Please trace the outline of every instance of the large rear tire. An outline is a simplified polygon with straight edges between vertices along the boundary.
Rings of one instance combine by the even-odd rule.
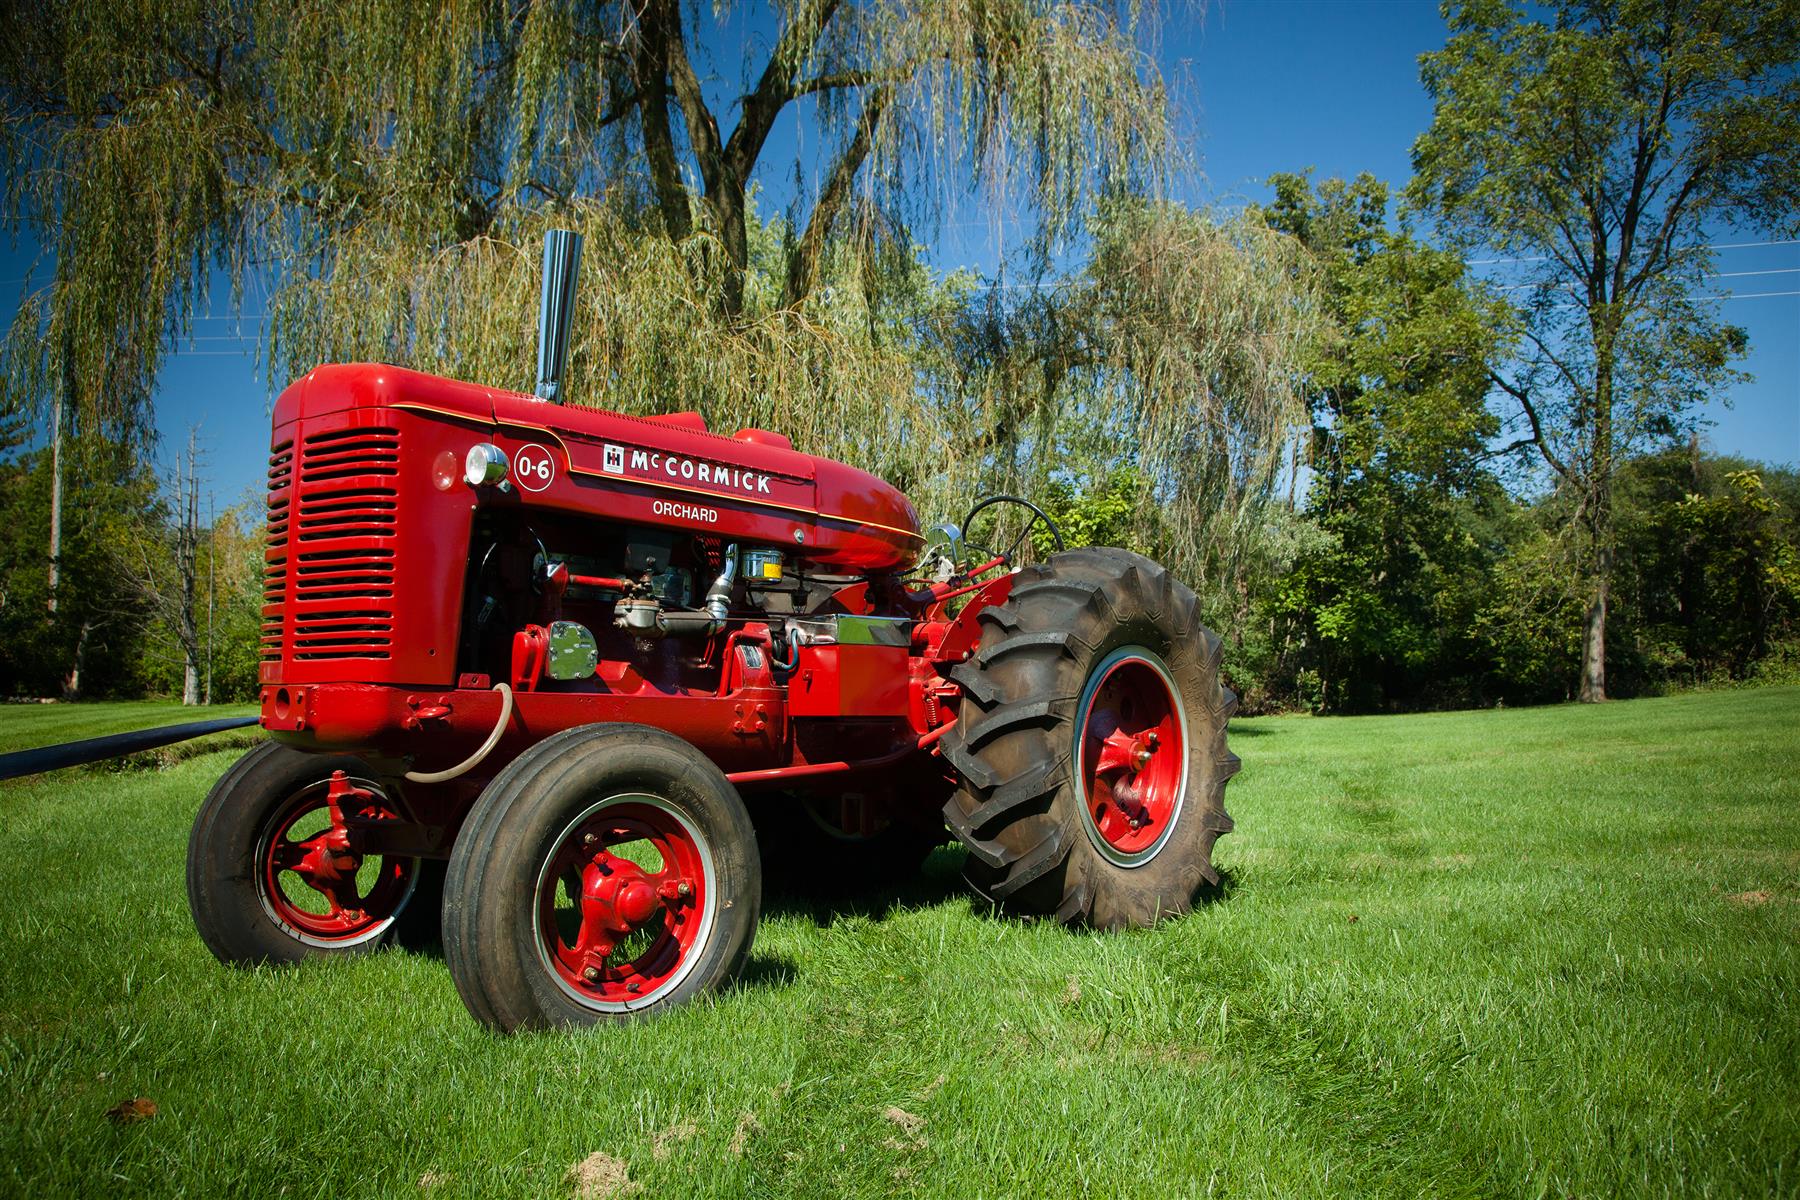
[[[624,723],[574,728],[546,739],[518,758],[486,787],[457,838],[444,888],[443,931],[446,961],[465,1004],[478,1021],[502,1031],[595,1023],[668,1008],[732,980],[748,959],[761,905],[761,870],[754,830],[737,792],[711,762],[688,742],[661,730]]]
[[[222,962],[233,965],[283,963],[362,952],[436,928],[436,914],[430,896],[433,864],[414,858],[353,854],[327,845],[328,797],[333,772],[342,770],[350,782],[370,797],[364,818],[403,819],[406,811],[396,792],[375,778],[362,760],[348,756],[311,754],[268,741],[245,754],[219,779],[198,812],[190,838],[187,866],[187,889],[192,915],[202,940]]]
[[[1217,837],[1233,828],[1223,806],[1224,787],[1240,763],[1225,747],[1226,726],[1237,698],[1219,682],[1220,640],[1198,623],[1195,595],[1159,564],[1123,550],[1090,548],[1065,552],[1018,573],[1006,602],[980,612],[981,638],[976,655],[950,673],[965,694],[956,728],[941,743],[964,783],[945,807],[946,822],[970,852],[965,874],[979,891],[1010,909],[1105,928],[1142,926],[1189,910],[1200,887],[1220,880],[1210,856]]]

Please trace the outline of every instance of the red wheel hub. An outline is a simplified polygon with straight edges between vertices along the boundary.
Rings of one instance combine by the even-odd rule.
[[[655,797],[619,797],[598,806],[569,826],[552,852],[541,877],[538,899],[539,929],[545,960],[565,990],[585,1005],[600,1008],[635,1008],[676,985],[691,966],[709,925],[707,880],[709,859],[696,833]]]
[[[1090,677],[1079,708],[1078,761],[1090,835],[1104,855],[1122,865],[1137,865],[1154,856],[1172,829],[1185,791],[1187,760],[1185,718],[1176,688],[1163,661],[1146,648],[1131,646],[1109,653]]]
[[[381,934],[411,894],[417,860],[363,854],[361,830],[371,823],[404,819],[378,787],[365,781],[352,781],[340,770],[331,779],[306,786],[277,811],[262,841],[260,891],[268,912],[308,943],[336,946],[353,945]]]

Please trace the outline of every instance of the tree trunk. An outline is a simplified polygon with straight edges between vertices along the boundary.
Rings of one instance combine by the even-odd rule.
[[[854,135],[833,167],[801,237],[790,253],[784,289],[784,306],[794,307],[809,296],[817,284],[822,257],[831,228],[850,195],[856,175],[872,150],[876,131],[892,100],[892,89],[881,87],[873,90],[865,101]]]
[[[59,582],[62,494],[62,444],[63,440],[62,419],[63,400],[59,393],[52,398],[52,474],[48,555],[47,598],[47,611],[53,614],[57,612]]]
[[[685,240],[692,231],[687,190],[682,183],[671,129],[667,75],[670,36],[661,6],[650,4],[642,9],[639,35],[633,47],[632,72],[639,99],[640,124],[646,159],[667,235],[676,243]]]
[[[1611,407],[1614,390],[1615,338],[1614,319],[1609,310],[1593,328],[1596,348],[1595,382],[1593,391],[1592,438],[1587,476],[1588,496],[1586,519],[1588,538],[1590,597],[1584,621],[1579,699],[1586,704],[1606,701],[1605,640],[1607,607],[1613,564],[1613,530],[1611,522],[1611,490],[1613,463],[1613,425]]]
[[[1609,580],[1603,573],[1595,581],[1593,596],[1587,608],[1584,623],[1582,671],[1579,698],[1584,704],[1606,701],[1605,680],[1605,633]]]
[[[182,651],[184,671],[183,705],[200,704],[200,669],[201,649],[197,603],[198,527],[197,437],[191,430],[189,443],[183,517],[177,531],[176,562],[180,592],[179,607],[176,615],[177,635]]]
[[[736,180],[726,180],[721,186],[707,191],[704,201],[711,223],[725,250],[721,305],[726,316],[735,319],[743,313],[745,278],[747,271],[747,201],[742,183]]]
[[[83,621],[80,627],[70,670],[64,680],[62,690],[62,699],[70,701],[79,699],[81,691],[81,678],[84,665],[85,655],[93,625],[91,621]]]

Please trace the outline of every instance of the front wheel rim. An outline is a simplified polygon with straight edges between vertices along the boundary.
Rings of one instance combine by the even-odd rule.
[[[709,843],[690,819],[667,800],[644,792],[614,795],[588,805],[556,834],[543,860],[533,898],[534,934],[540,961],[561,992],[583,1008],[601,1012],[629,1012],[667,998],[693,972],[709,943],[718,903],[714,862]]]
[[[332,824],[319,818],[329,810],[330,780],[317,780],[300,788],[277,807],[259,839],[256,853],[258,894],[265,914],[299,942],[320,949],[345,949],[378,939],[388,930],[411,897],[418,878],[418,859],[364,854],[352,847],[332,844]],[[376,782],[358,778],[348,783],[369,796],[369,804],[358,812],[359,819],[376,822],[405,819]]]
[[[1185,801],[1188,779],[1188,727],[1182,697],[1164,660],[1146,647],[1131,644],[1111,651],[1091,672],[1077,709],[1075,761],[1084,825],[1092,846],[1107,860],[1123,867],[1139,867],[1153,860],[1172,836]]]

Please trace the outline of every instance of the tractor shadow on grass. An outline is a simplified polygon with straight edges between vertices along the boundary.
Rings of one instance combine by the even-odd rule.
[[[809,890],[794,879],[765,875],[763,910],[764,916],[799,916],[822,928],[849,916],[881,921],[901,913],[924,910],[962,899],[976,918],[995,921],[1027,923],[1045,918],[1010,913],[973,889],[961,874],[968,852],[959,845],[947,844],[936,848],[913,876],[893,885],[875,887],[824,886]],[[1193,899],[1195,912],[1229,900],[1238,886],[1234,872],[1220,866],[1218,884],[1204,884]],[[1090,928],[1070,928],[1070,934],[1094,933]]]
[[[798,916],[809,920],[818,927],[826,927],[848,916],[882,920],[897,913],[932,908],[969,893],[961,875],[966,852],[961,846],[945,844],[933,850],[918,870],[896,882],[861,887],[833,879],[811,880],[768,864],[764,879],[763,912],[764,916]]]
[[[781,955],[753,950],[745,965],[731,984],[731,991],[766,990],[773,991],[791,986],[798,978],[797,968],[793,960]]]

